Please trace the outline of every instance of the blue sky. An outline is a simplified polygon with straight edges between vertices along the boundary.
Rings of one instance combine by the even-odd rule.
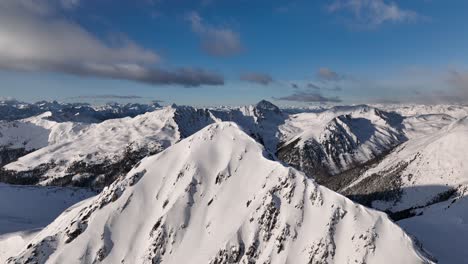
[[[131,96],[127,101],[163,100],[168,103],[199,105],[235,105],[253,103],[261,99],[269,99],[280,105],[397,102],[438,103],[452,102],[465,103],[468,99],[468,36],[466,32],[468,1],[417,0],[399,1],[377,0],[325,0],[321,1],[241,0],[139,0],[129,1],[94,0],[0,0],[0,95],[27,101],[54,99],[66,101],[85,101],[94,95],[108,95]]]

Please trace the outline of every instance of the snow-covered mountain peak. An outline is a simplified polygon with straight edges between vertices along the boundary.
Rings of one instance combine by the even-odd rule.
[[[9,259],[9,263],[21,263],[27,260],[38,263],[256,263],[431,263],[406,234],[383,214],[353,203],[346,198],[318,185],[296,170],[269,159],[263,147],[245,133],[235,123],[223,122],[211,125],[160,153],[145,159],[125,177],[120,178],[98,196],[69,209],[54,222],[39,233],[19,255]]]
[[[280,159],[314,177],[320,181],[328,177],[352,168],[376,158],[407,139],[403,132],[403,119],[399,114],[387,112],[365,105],[358,106],[338,107],[319,113],[306,113],[296,114],[289,118],[284,125],[279,128],[283,134],[283,143],[278,150],[278,155]]]
[[[334,113],[338,113],[337,117],[344,115],[349,116],[353,118],[365,118],[375,123],[384,124],[395,126],[401,125],[402,120],[403,122],[403,117],[396,113],[384,111],[374,107],[366,105],[357,105],[359,106],[350,107],[347,112],[340,112],[347,108],[342,107],[335,109]]]

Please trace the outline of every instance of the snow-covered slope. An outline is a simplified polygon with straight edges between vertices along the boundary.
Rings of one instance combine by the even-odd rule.
[[[274,153],[277,141],[277,127],[284,120],[284,116],[277,107],[266,101],[262,101],[256,105],[227,110],[205,109],[198,109],[187,106],[170,106],[132,118],[112,119],[97,124],[93,124],[81,129],[79,135],[68,140],[64,137],[60,137],[60,142],[53,143],[49,142],[48,146],[22,157],[17,161],[6,165],[0,173],[0,180],[20,184],[29,184],[89,186],[101,188],[109,184],[118,176],[125,173],[142,158],[160,151],[212,123],[226,121],[235,121],[259,141],[263,143]],[[40,141],[40,137],[34,135],[35,141]],[[47,141],[43,140],[42,146],[46,145]],[[62,126],[70,123],[58,123]]]
[[[144,156],[158,152],[177,142],[180,138],[180,132],[174,118],[176,108],[167,107],[162,109],[151,112],[132,118],[111,119],[97,124],[93,124],[81,130],[79,134],[69,140],[62,140],[20,158],[16,161],[5,166],[3,173],[6,179],[11,178],[21,183],[21,179],[45,185],[72,185],[102,187],[112,182],[119,173],[125,173]]]
[[[54,111],[54,120],[61,122],[69,121],[87,123],[98,123],[106,120],[127,117],[132,117],[159,109],[161,106],[156,103],[148,104],[141,104],[133,103],[123,104],[113,103],[102,105],[92,105],[76,103],[74,104],[60,104],[60,107]]]
[[[77,135],[82,130],[88,126],[80,123],[67,122],[59,123],[48,119],[52,116],[52,112],[45,112],[45,113],[32,117],[20,120],[7,122],[8,121],[0,121],[0,145],[4,146],[8,146],[12,148],[24,148],[27,150],[39,149],[48,145],[53,144],[70,139]]]
[[[397,148],[380,162],[368,169],[355,181],[343,189],[343,193],[367,200],[372,206],[381,210],[388,210],[392,212],[399,212],[413,208],[422,207],[448,199],[462,187],[468,185],[468,164],[466,160],[466,151],[468,147],[468,117],[456,121],[434,133],[410,140]]]
[[[27,153],[44,147],[50,144],[55,144],[60,142],[69,140],[76,136],[86,125],[79,123],[67,122],[59,123],[48,119],[52,116],[52,112],[45,112],[45,113],[32,117],[20,120],[10,121],[0,121],[0,165],[6,164]]]
[[[126,172],[143,157],[161,150],[215,122],[234,121],[272,153],[276,153],[281,160],[310,175],[323,184],[328,184],[331,175],[339,174],[379,159],[404,141],[434,134],[456,119],[446,114],[428,114],[404,117],[393,112],[386,112],[366,105],[348,106],[338,106],[319,111],[290,114],[283,112],[276,106],[267,101],[260,101],[257,105],[225,109],[198,109],[186,106],[170,106],[133,118],[114,119],[74,130],[75,123],[57,123],[50,120],[50,114],[30,119],[41,121],[39,128],[48,127],[43,124],[54,123],[60,133],[50,133],[47,142],[45,132],[41,130],[36,133],[28,127],[12,127],[13,135],[24,133],[33,139],[27,140],[29,145],[49,146],[26,156],[17,161],[6,166],[0,174],[0,180],[17,183],[60,185],[73,185],[102,187],[112,182],[118,175]],[[77,130],[81,131],[76,139],[65,135],[70,134],[67,129],[73,132]]]
[[[338,174],[323,183],[355,200],[380,210],[387,211],[393,219],[404,219],[397,222],[419,240],[442,263],[466,263],[467,255],[464,247],[468,242],[468,230],[465,225],[468,218],[466,213],[468,181],[468,166],[466,162],[466,149],[468,149],[468,122],[466,116],[466,106],[421,106],[417,107],[399,106],[402,108],[383,108],[394,110],[403,116],[399,131],[405,136],[403,142],[394,149],[390,148],[390,154],[383,153],[375,159]],[[313,118],[318,119],[330,110],[317,113],[306,113],[296,114],[296,119],[291,118],[286,122],[297,123],[299,125],[284,128],[301,128],[295,131],[291,129],[290,136],[302,131],[317,136],[321,130],[320,122],[310,122]],[[287,153],[299,157],[307,152]]]
[[[40,229],[33,229],[35,230],[30,230],[14,232],[0,235],[0,263],[6,263],[8,258],[17,254],[21,251],[24,246],[28,244],[30,240],[36,236]]]
[[[144,159],[141,164],[107,188],[97,197],[70,209],[35,237],[27,247],[17,256],[9,259],[8,263],[22,263],[27,260],[34,263],[373,263],[431,263],[406,234],[383,214],[356,204],[344,197],[320,186],[300,172],[269,159],[263,147],[242,131],[233,123],[219,123],[210,126],[156,155]]]
[[[383,110],[396,112],[406,117],[424,115],[429,115],[436,114],[434,115],[442,114],[449,115],[455,118],[461,118],[468,115],[468,105],[462,105],[440,104],[427,104],[429,105],[419,104],[378,104],[374,106]]]
[[[415,235],[425,248],[429,250],[439,261],[439,263],[465,264],[468,258],[468,253],[466,249],[468,242],[468,203],[467,190],[465,187],[464,191],[444,202],[438,203],[428,207],[415,210],[416,216],[399,221],[398,224],[411,234]]]
[[[458,119],[446,114],[424,114],[422,115],[417,115],[406,117],[403,122],[403,130],[405,135],[408,139],[412,139],[420,137],[425,136],[431,135],[438,132],[443,128],[447,126]]]
[[[0,183],[0,235],[17,231],[29,230],[44,227],[50,223],[67,208],[76,203],[97,194],[96,193],[86,189],[55,187],[25,186],[19,186],[4,184]]]
[[[278,152],[280,159],[316,177],[337,173],[372,159],[395,146],[402,140],[401,129],[401,117],[395,114],[387,113],[367,106],[335,107],[320,113],[306,113],[291,115],[284,113],[272,103],[263,100],[255,105],[226,109],[198,109],[186,106],[171,106],[133,118],[115,119],[92,125],[82,130],[76,139],[71,140],[61,137],[61,142],[50,145],[46,148],[36,151],[5,167],[6,171],[2,171],[2,179],[15,179],[8,182],[33,184],[37,183],[57,185],[102,186],[109,184],[119,174],[124,173],[141,158],[151,153],[155,153],[196,132],[207,125],[215,122],[234,121],[271,152],[276,154],[279,142],[284,142]],[[124,159],[132,161],[121,165]],[[52,122],[42,118],[43,122]],[[41,137],[35,137],[37,142]]]
[[[26,186],[19,186],[0,184],[0,263],[5,263],[7,258],[19,252],[41,229],[49,224],[66,209],[76,203],[95,195],[97,193],[84,189],[54,187]]]
[[[278,157],[282,160],[312,176],[313,175],[319,180],[352,168],[380,156],[402,142],[406,140],[403,130],[403,119],[399,114],[385,112],[368,106],[356,106],[352,107],[335,107],[321,113],[303,113],[292,115],[280,129],[283,143],[278,150]]]

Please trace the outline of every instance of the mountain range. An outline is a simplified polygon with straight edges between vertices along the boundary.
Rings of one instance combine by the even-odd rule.
[[[281,109],[266,100],[255,105],[236,107],[198,108],[174,105],[141,107],[146,113],[102,120],[98,118],[80,120],[51,109],[26,118],[1,121],[0,126],[1,169],[0,181],[11,184],[67,187],[83,187],[101,191],[99,195],[66,211],[49,226],[45,228],[10,262],[19,263],[29,258],[34,263],[55,263],[79,261],[86,263],[133,263],[145,260],[149,263],[179,263],[188,261],[187,256],[203,263],[319,263],[387,263],[389,250],[401,252],[401,263],[461,263],[468,258],[460,246],[468,242],[468,230],[463,223],[468,220],[465,210],[468,171],[464,161],[465,146],[468,142],[468,107],[460,105],[363,105],[289,109]],[[456,246],[447,243],[440,247],[437,241],[449,241],[453,234],[459,234]],[[313,196],[320,196],[324,201],[308,206]],[[139,223],[135,229],[122,227],[127,222]],[[140,220],[137,216],[140,209],[148,214]],[[393,221],[414,237],[406,235]],[[142,245],[138,251],[130,244]],[[122,241],[121,236],[129,237],[128,241]],[[233,208],[228,213],[222,208]],[[437,236],[431,234],[431,230],[436,230]]]
[[[144,159],[124,177],[119,178],[97,196],[68,210],[30,241],[28,246],[15,257],[8,259],[7,263],[65,263],[282,263],[389,263],[390,258],[398,263],[432,263],[415,243],[396,225],[389,220],[386,215],[355,204],[350,200],[319,185],[295,169],[288,168],[271,159],[262,146],[246,134],[235,123],[221,122],[209,126],[160,153]]]

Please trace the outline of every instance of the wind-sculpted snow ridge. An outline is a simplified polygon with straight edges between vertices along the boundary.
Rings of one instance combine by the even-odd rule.
[[[144,159],[124,177],[118,179],[98,196],[68,210],[41,232],[17,256],[9,258],[8,263],[227,263],[432,263],[406,234],[383,214],[356,204],[344,197],[320,186],[300,172],[269,159],[263,147],[245,133],[234,123],[224,122],[211,125],[158,154]]]
[[[351,107],[335,107],[320,113],[303,113],[294,115],[287,120],[285,125],[280,127],[283,137],[283,143],[278,150],[278,157],[285,162],[303,171],[309,175],[313,175],[319,181],[328,177],[360,165],[382,155],[407,139],[403,132],[403,119],[399,114],[385,112],[368,106],[355,106]]]

